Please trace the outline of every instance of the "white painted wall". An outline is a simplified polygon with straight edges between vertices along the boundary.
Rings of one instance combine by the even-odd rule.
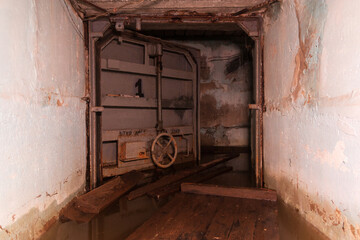
[[[80,98],[84,96],[85,92],[83,27],[82,22],[74,13],[70,6],[66,5],[63,0],[2,0],[0,4],[0,141],[0,239],[34,239],[40,234],[44,224],[57,215],[57,211],[70,199],[70,195],[83,190],[85,179],[86,148],[85,113],[85,104]]]
[[[264,22],[264,32],[265,103],[268,109],[264,116],[264,142],[265,176],[266,185],[277,190],[283,200],[298,209],[305,218],[332,239],[360,239],[360,158],[360,35],[360,2],[348,0],[343,1],[325,0],[285,0],[280,4],[273,5]]]

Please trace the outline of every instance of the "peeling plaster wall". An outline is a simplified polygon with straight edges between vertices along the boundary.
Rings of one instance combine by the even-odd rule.
[[[267,186],[276,189],[285,202],[295,207],[306,219],[332,239],[360,239],[360,193],[358,184],[360,180],[360,80],[360,35],[359,20],[360,2],[355,1],[307,0],[286,0],[274,5],[267,13],[264,23],[264,71],[266,112],[264,116],[264,161],[265,181]]]
[[[85,93],[85,77],[83,29],[82,22],[63,0],[2,0],[0,6],[0,127],[0,157],[1,161],[0,176],[0,239],[35,239],[55,220],[59,210],[76,193],[83,190],[85,181],[86,147],[85,114],[85,104],[81,99]]]
[[[200,116],[201,138],[201,144],[209,146],[249,146],[249,129],[250,125],[248,105],[251,101],[252,91],[251,85],[252,81],[252,60],[248,58],[248,53],[245,48],[245,44],[238,41],[210,40],[201,40],[197,41],[185,41],[180,43],[200,49],[201,53],[200,72]],[[249,52],[251,56],[251,46],[249,42],[250,49]]]

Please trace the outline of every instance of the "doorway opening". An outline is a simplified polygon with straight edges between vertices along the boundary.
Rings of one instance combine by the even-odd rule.
[[[201,19],[194,23],[177,23],[170,17],[159,24],[159,19],[153,18],[141,19],[141,27],[138,27],[139,17],[127,16],[121,19],[99,20],[90,23],[89,31],[91,99],[90,124],[90,158],[89,185],[93,188],[102,182],[103,178],[119,175],[134,170],[141,170],[186,162],[201,163],[215,154],[230,153],[239,153],[240,157],[228,162],[235,170],[252,172],[251,178],[257,187],[263,187],[262,166],[262,96],[260,30],[259,18],[237,19],[227,19],[214,24]],[[169,134],[163,142],[156,142],[159,136],[164,133]],[[160,148],[159,155],[153,154],[156,147]],[[126,23],[136,22],[133,26],[129,24],[125,30]]]

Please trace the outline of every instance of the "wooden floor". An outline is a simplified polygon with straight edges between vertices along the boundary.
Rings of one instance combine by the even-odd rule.
[[[267,240],[275,239],[279,239],[279,235],[277,215],[278,215],[276,202],[258,200],[211,196],[183,193],[179,193],[169,202],[127,238],[128,240],[165,239],[183,240],[192,239],[216,240],[223,239],[263,239]]]

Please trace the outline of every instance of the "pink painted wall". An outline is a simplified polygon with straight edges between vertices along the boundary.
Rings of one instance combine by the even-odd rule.
[[[306,0],[285,0],[274,5],[267,13],[264,23],[264,46],[265,102],[267,110],[264,116],[264,140],[265,182],[268,187],[276,189],[283,200],[297,209],[311,223],[332,239],[360,239],[360,193],[358,184],[360,180],[360,52],[359,44],[360,40],[359,16],[360,3],[356,1]]]

